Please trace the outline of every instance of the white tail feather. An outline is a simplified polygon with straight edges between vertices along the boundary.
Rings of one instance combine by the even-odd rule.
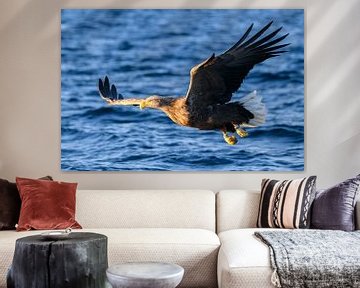
[[[256,127],[265,123],[266,113],[266,109],[264,104],[262,101],[262,97],[258,95],[257,94],[256,90],[251,93],[247,95],[240,99],[239,103],[241,103],[245,109],[246,109],[251,112],[254,116],[254,118],[250,119],[248,123],[244,123],[240,125],[243,127]]]

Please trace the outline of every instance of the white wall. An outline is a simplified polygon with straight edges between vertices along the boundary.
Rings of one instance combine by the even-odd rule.
[[[77,182],[82,189],[143,188],[206,188],[214,190],[229,188],[245,188],[258,189],[262,177],[290,178],[313,174],[318,175],[318,186],[323,187],[333,184],[337,181],[360,173],[360,60],[360,0],[310,0],[306,1],[294,0],[195,0],[148,1],[80,0],[17,0],[15,1],[2,1],[0,7],[0,177],[14,180],[15,176],[36,177],[48,174],[59,180]],[[109,8],[305,8],[305,74],[305,173],[195,172],[188,173],[160,172],[133,173],[131,172],[83,173],[60,172],[60,8]]]

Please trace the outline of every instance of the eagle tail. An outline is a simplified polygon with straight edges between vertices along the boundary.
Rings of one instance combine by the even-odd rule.
[[[266,110],[265,105],[262,101],[262,97],[258,95],[256,91],[253,91],[253,92],[247,95],[240,99],[239,103],[246,109],[251,112],[254,116],[255,117],[251,119],[246,123],[242,123],[241,126],[244,127],[256,127],[261,125],[265,123],[266,114]]]

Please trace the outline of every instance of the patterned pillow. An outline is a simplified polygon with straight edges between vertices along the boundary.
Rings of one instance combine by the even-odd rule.
[[[270,228],[308,228],[310,224],[310,207],[315,195],[315,190],[316,176],[312,176],[301,179],[287,180],[282,181],[267,179],[263,179],[261,186],[261,195],[257,223],[257,227]]]

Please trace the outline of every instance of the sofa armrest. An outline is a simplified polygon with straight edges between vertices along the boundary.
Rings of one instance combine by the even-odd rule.
[[[355,225],[356,229],[355,227],[356,230],[360,230],[360,199],[356,202],[355,211],[355,223],[356,221]]]

